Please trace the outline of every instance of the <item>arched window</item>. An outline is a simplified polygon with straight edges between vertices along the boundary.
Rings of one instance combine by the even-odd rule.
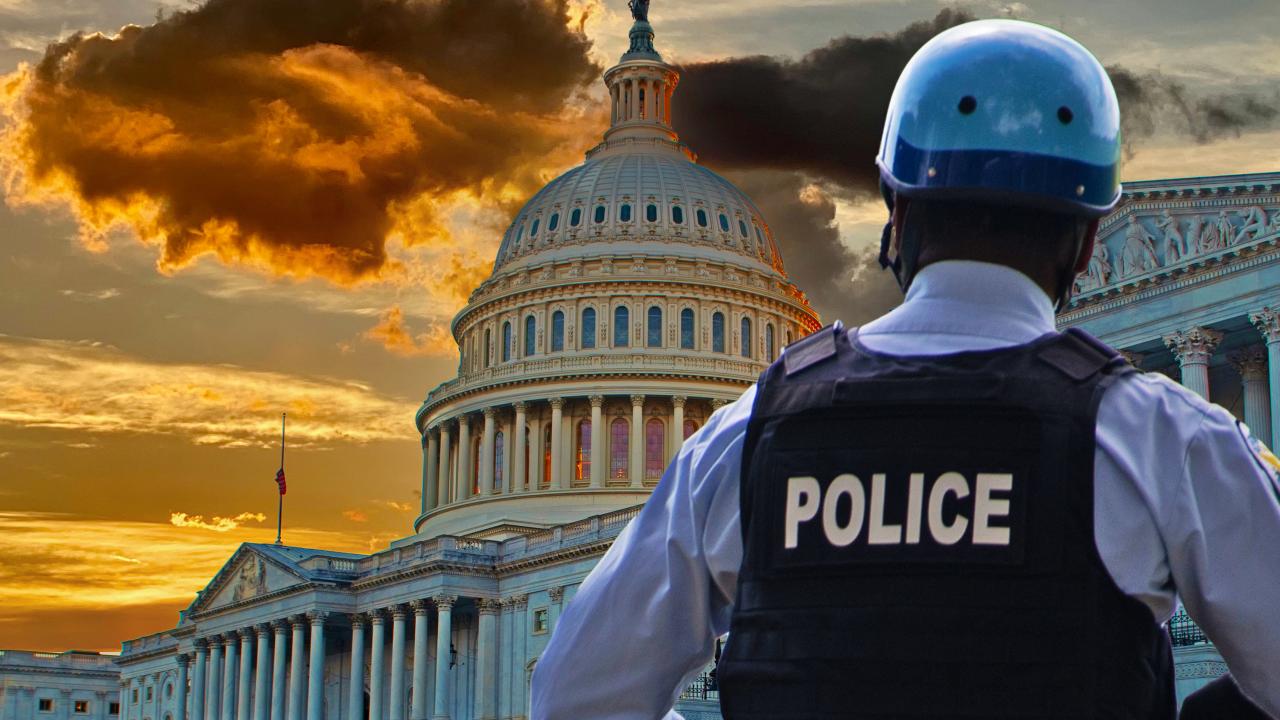
[[[538,233],[540,219],[535,219],[532,224],[530,233],[532,237],[536,237]]]
[[[769,253],[763,234],[759,226],[755,226],[755,232],[758,242],[758,252],[767,258],[765,259],[771,258],[771,253]]]
[[[574,476],[575,480],[589,480],[591,475],[591,446],[592,442],[591,421],[584,419],[578,422],[577,431]]]
[[[564,312],[556,310],[552,316],[551,343],[551,352],[558,352],[564,350]]]
[[[629,334],[628,330],[629,322],[629,310],[624,306],[620,306],[615,309],[614,322],[614,347],[629,347]]]
[[[729,221],[727,215],[723,213],[719,214],[719,224],[722,231],[727,233],[730,229],[729,225]]]
[[[491,329],[486,328],[484,332],[483,363],[483,367],[487,369],[490,365],[491,357]]]
[[[658,218],[658,212],[656,204],[648,204],[646,207],[646,220],[651,223],[656,222]]]
[[[553,213],[549,221],[547,228],[549,232],[553,232],[558,229],[559,217],[559,213]]]
[[[536,351],[536,318],[532,315],[528,315],[525,320],[524,331],[524,356],[526,357],[534,355]]]
[[[696,433],[699,428],[698,423],[691,419],[684,419],[683,436],[685,440],[686,440],[695,433]]]
[[[594,308],[587,307],[582,311],[581,332],[581,347],[584,349],[591,349],[596,347],[596,312]]]
[[[684,212],[683,207],[679,205],[672,206],[672,220],[674,224],[684,224]]]
[[[506,321],[503,325],[502,350],[501,358],[503,363],[509,362],[511,358],[512,342],[512,330],[510,321]]]
[[[743,358],[750,358],[753,356],[752,349],[752,324],[749,318],[744,317],[741,321],[740,353]]]
[[[610,477],[614,479],[626,479],[629,475],[629,422],[625,419],[620,417],[614,419],[610,425]]]
[[[571,213],[570,222],[571,227],[578,227],[581,223],[582,216],[582,212],[580,208],[574,208]]]
[[[725,353],[725,338],[724,315],[719,312],[715,312],[712,317],[712,348],[713,352]]]
[[[549,424],[544,430],[543,437],[543,471],[540,485],[545,488],[551,486],[552,482],[552,457],[551,453],[552,443],[552,431]]]
[[[628,203],[620,206],[619,215],[620,222],[630,222],[632,218],[632,206]]]
[[[792,344],[792,333],[790,329],[785,330],[785,342],[784,346]]]
[[[694,311],[690,308],[686,308],[681,311],[680,320],[680,347],[683,349],[694,349],[695,343]]]
[[[493,490],[501,491],[503,487],[504,446],[504,432],[498,431],[495,436],[494,443]]]
[[[772,362],[775,358],[775,344],[774,327],[772,323],[766,325],[765,332],[766,356],[767,361]]]
[[[605,206],[600,205],[595,208],[594,215],[594,222],[599,225],[605,221],[606,213],[607,212]]]
[[[517,246],[522,240],[524,229],[523,223],[517,230],[516,241]]]
[[[645,480],[656,480],[661,477],[665,462],[665,429],[662,421],[657,418],[652,418],[646,422],[645,431]]]
[[[662,309],[657,306],[651,306],[648,311],[647,318],[647,338],[646,343],[648,347],[662,347]]]
[[[744,221],[740,219],[739,222],[739,228],[741,237],[746,238],[748,237],[748,232],[747,227]]]
[[[704,209],[699,208],[696,212],[696,216],[697,224],[701,227],[706,228],[708,225],[708,219],[707,214]]]

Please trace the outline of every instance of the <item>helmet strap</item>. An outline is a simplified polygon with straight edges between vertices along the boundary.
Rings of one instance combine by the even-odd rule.
[[[900,287],[905,293],[910,283],[910,275],[904,272],[905,246],[894,247],[895,231],[895,194],[882,179],[880,185],[881,193],[889,213],[889,217],[882,231],[881,244],[878,262],[883,269],[888,269],[892,272]],[[911,258],[912,275],[914,271],[915,259],[914,254]],[[919,243],[914,243],[914,252],[918,254]]]

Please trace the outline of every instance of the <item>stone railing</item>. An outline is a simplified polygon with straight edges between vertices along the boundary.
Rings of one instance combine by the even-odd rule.
[[[92,653],[80,653],[76,652],[58,653],[24,651],[12,650],[1,650],[0,655],[0,667],[11,666],[36,667],[56,669],[70,666],[109,670],[113,668],[114,657]]]

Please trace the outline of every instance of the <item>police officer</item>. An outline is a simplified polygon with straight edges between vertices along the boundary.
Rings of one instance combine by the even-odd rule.
[[[1244,697],[1228,673],[1211,682],[1188,696],[1183,703],[1179,720],[1267,720],[1267,716]]]
[[[878,161],[892,218],[881,253],[907,294],[904,305],[859,329],[827,328],[791,346],[738,401],[720,410],[684,445],[645,507],[596,566],[564,613],[533,677],[534,720],[634,720],[667,717],[681,689],[711,658],[716,637],[729,632],[718,675],[725,718],[1173,718],[1172,675],[1165,623],[1180,600],[1219,649],[1244,693],[1270,714],[1280,716],[1280,625],[1273,612],[1280,598],[1280,490],[1272,456],[1231,414],[1157,374],[1136,373],[1111,349],[1082,332],[1055,333],[1054,316],[1090,255],[1098,221],[1118,202],[1119,116],[1114,91],[1102,67],[1083,47],[1056,31],[1019,21],[965,23],[934,38],[907,65],[892,96]]]

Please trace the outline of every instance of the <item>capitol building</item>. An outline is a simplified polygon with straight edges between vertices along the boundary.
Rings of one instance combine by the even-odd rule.
[[[788,276],[771,228],[748,196],[697,161],[669,123],[680,74],[654,49],[652,27],[641,19],[631,28],[629,50],[605,73],[611,125],[582,163],[549,183],[520,210],[504,235],[490,276],[476,288],[451,326],[460,350],[459,375],[430,391],[414,417],[422,445],[422,505],[410,535],[368,556],[263,543],[242,545],[171,628],[122,643],[117,694],[104,688],[43,690],[27,675],[5,667],[53,668],[60,659],[12,654],[0,667],[0,718],[69,720],[79,713],[79,696],[92,716],[128,720],[521,720],[528,717],[530,676],[563,609],[591,569],[641,506],[680,446],[717,408],[739,396],[789,343],[820,328],[820,319]],[[1102,224],[1096,253],[1059,325],[1088,328],[1146,371],[1167,373],[1247,421],[1258,436],[1280,441],[1280,174],[1127,183],[1122,203]],[[1226,670],[1220,657],[1185,615],[1173,619],[1180,698]],[[685,692],[677,709],[689,720],[719,720],[714,680],[706,673]],[[72,657],[86,679],[102,662]]]

